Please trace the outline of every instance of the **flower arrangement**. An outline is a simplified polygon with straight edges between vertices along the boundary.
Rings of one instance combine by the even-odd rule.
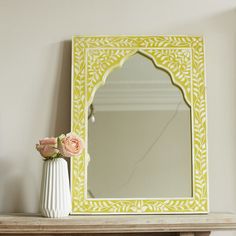
[[[41,156],[45,158],[45,160],[47,160],[62,157],[69,157],[73,156],[80,155],[83,150],[84,146],[84,145],[81,139],[78,135],[71,133],[69,133],[65,135],[63,134],[58,137],[53,137],[49,138],[47,137],[43,139],[39,140],[39,143],[35,145],[37,150],[41,155]]]

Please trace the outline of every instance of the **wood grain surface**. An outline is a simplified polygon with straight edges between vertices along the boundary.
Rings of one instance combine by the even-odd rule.
[[[60,234],[63,235],[73,235],[77,234],[84,235],[89,235],[96,234],[96,236],[106,233],[106,235],[117,235],[118,233],[121,235],[131,235],[133,234],[142,236],[144,235],[161,235],[159,233],[165,233],[165,235],[172,235],[191,236],[189,235],[204,236],[209,235],[209,232],[215,230],[231,230],[236,229],[236,215],[232,214],[218,214],[196,215],[111,215],[103,216],[105,215],[87,216],[83,215],[77,216],[71,216],[64,218],[56,219],[44,218],[37,215],[13,214],[9,214],[5,215],[0,215],[0,234],[4,235],[27,234],[50,235]],[[179,232],[179,234],[166,234],[173,232]]]

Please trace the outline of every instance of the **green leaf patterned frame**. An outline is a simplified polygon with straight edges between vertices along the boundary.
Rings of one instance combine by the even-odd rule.
[[[207,140],[206,117],[206,97],[204,73],[204,50],[203,39],[200,37],[176,36],[107,36],[85,37],[75,36],[73,39],[73,53],[72,58],[73,62],[72,73],[72,104],[71,125],[72,131],[80,135],[85,143],[85,149],[80,156],[72,158],[71,165],[72,209],[72,214],[140,214],[203,213],[208,213],[208,188],[207,165]],[[107,76],[114,68],[122,66],[125,60],[137,52],[141,53],[152,59],[156,66],[169,72],[172,78],[172,82],[181,89],[186,101],[191,108],[192,128],[192,180],[193,196],[188,198],[152,198],[145,199],[141,198],[127,199],[97,199],[87,198],[87,168],[89,156],[87,154],[88,132],[88,108],[92,101],[96,91],[101,85],[105,83]]]

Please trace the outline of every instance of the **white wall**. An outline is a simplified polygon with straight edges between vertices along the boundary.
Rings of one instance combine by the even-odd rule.
[[[207,84],[208,92],[209,154],[210,188],[210,203],[211,211],[236,211],[236,109],[236,65],[236,0],[161,0],[52,0],[0,0],[0,124],[0,211],[16,212],[17,211],[34,212],[38,210],[39,191],[41,174],[42,162],[34,149],[34,145],[38,138],[63,132],[69,130],[70,82],[70,40],[72,35],[121,34],[184,34],[205,35],[206,39]],[[230,233],[218,233],[218,235],[230,235]]]

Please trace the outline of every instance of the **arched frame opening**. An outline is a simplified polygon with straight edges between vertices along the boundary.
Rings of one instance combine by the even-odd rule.
[[[88,114],[88,108],[92,101],[96,91],[105,81],[109,73],[115,68],[120,66],[131,56],[138,52],[152,60],[157,67],[162,69],[169,73],[172,79],[172,83],[180,89],[186,102],[191,109],[192,131],[192,156],[193,166],[192,171],[193,197],[189,198],[151,199],[87,199],[87,167],[89,160],[87,153],[87,145],[83,153],[78,157],[73,157],[71,165],[71,177],[73,214],[135,214],[137,213],[150,214],[156,213],[160,214],[173,213],[204,213],[208,211],[207,155],[206,150],[206,108],[204,70],[204,60],[203,41],[201,37],[165,36],[140,36],[78,37],[73,39],[72,111],[71,116],[71,127],[72,131],[80,135],[86,144],[88,140],[87,134],[88,126],[87,118]]]

